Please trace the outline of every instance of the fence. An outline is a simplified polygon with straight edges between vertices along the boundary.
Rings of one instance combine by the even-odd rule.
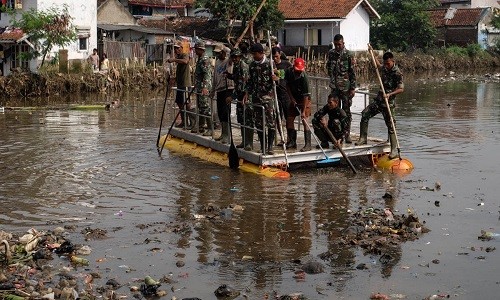
[[[104,41],[102,45],[103,53],[105,53],[110,61],[118,62],[123,60],[135,62],[140,64],[144,64],[145,62],[146,53],[140,42],[128,42],[108,41]]]

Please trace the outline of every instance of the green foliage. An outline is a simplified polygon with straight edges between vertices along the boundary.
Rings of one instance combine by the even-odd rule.
[[[482,57],[486,55],[486,51],[481,48],[479,44],[469,44],[467,47],[453,46],[446,48],[446,54],[450,55],[454,55],[463,57],[478,58]]]
[[[468,55],[473,58],[480,56],[483,52],[483,50],[480,46],[479,44],[475,43],[473,44],[471,44],[467,45],[466,50]]]
[[[499,29],[500,29],[500,8],[494,8],[493,11],[492,20],[491,18],[491,23],[490,23],[494,28]]]
[[[377,11],[380,15],[381,19],[372,21],[370,29],[372,42],[375,47],[381,49],[390,49],[394,51],[406,51],[418,49],[427,49],[432,46],[436,31],[430,20],[430,14],[427,10],[434,7],[438,4],[436,0],[373,0],[372,3]]]
[[[220,20],[223,26],[227,26],[227,20],[241,20],[243,23],[242,31],[257,10],[261,3],[261,0],[234,0],[230,1],[224,0],[196,0],[196,6],[199,7],[207,8],[214,17],[215,18]],[[254,23],[254,28],[257,28],[267,30],[275,30],[282,27],[284,23],[284,16],[278,9],[278,0],[268,0],[257,16]]]
[[[446,49],[446,53],[453,55],[463,56],[467,56],[467,49],[459,46],[451,46],[447,48]]]
[[[42,56],[42,60],[41,67],[45,63],[45,58],[55,45],[63,48],[76,40],[76,31],[74,27],[71,23],[72,18],[69,14],[66,6],[61,10],[55,7],[50,8],[44,11],[32,9],[28,11],[24,11],[19,14],[16,10],[9,12],[12,20],[12,26],[22,29],[24,33],[28,34],[30,42],[35,46],[35,50],[28,53],[23,53],[22,56],[26,59],[30,59]]]

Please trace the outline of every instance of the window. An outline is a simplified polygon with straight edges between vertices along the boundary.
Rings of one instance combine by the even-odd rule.
[[[88,38],[84,37],[80,37],[82,38],[79,38],[79,49],[80,51],[84,51],[88,50]]]
[[[305,45],[321,45],[321,29],[317,29],[307,28],[305,30]]]
[[[89,42],[90,32],[90,27],[82,26],[76,26],[78,41],[78,50],[81,51],[87,51],[89,46],[88,47]]]
[[[13,48],[13,54],[11,63],[11,67],[12,69],[16,68],[20,68],[24,70],[28,70],[29,68],[29,61],[23,58],[20,54],[22,53],[29,52],[30,48],[27,44],[22,44],[11,47]]]
[[[22,9],[22,0],[2,0],[1,3],[2,8],[15,9]]]

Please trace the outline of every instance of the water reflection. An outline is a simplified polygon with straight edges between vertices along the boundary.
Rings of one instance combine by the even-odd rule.
[[[289,181],[275,181],[222,168],[189,157],[165,151],[159,160],[154,146],[163,100],[161,95],[132,94],[123,96],[121,109],[108,111],[8,111],[0,115],[0,224],[3,229],[16,231],[28,227],[51,228],[56,221],[64,220],[79,225],[93,223],[103,227],[124,226],[124,232],[115,233],[133,240],[129,245],[146,238],[136,227],[140,224],[167,224],[175,229],[155,232],[162,239],[171,242],[163,253],[144,255],[139,248],[130,247],[123,251],[142,258],[130,262],[140,275],[147,274],[162,276],[171,260],[178,252],[185,256],[187,268],[176,268],[174,263],[169,266],[180,272],[190,272],[192,279],[186,279],[185,297],[197,294],[204,298],[212,297],[214,282],[228,282],[243,288],[250,286],[249,296],[259,300],[263,293],[271,290],[302,291],[312,299],[317,299],[317,285],[328,295],[355,299],[364,298],[371,293],[370,286],[377,286],[381,283],[393,284],[394,280],[409,290],[415,289],[413,282],[424,283],[425,279],[413,278],[399,267],[403,262],[417,268],[419,258],[405,252],[405,245],[396,245],[380,255],[365,255],[362,249],[337,243],[343,232],[350,225],[349,212],[368,207],[389,208],[404,214],[408,208],[433,213],[430,203],[443,196],[439,193],[422,195],[418,187],[436,178],[448,184],[448,190],[441,193],[454,192],[453,204],[446,209],[452,210],[444,221],[434,221],[436,235],[429,235],[433,245],[439,244],[442,237],[438,232],[453,222],[454,209],[472,206],[464,196],[482,186],[481,195],[496,206],[498,160],[493,159],[500,149],[499,137],[500,91],[498,84],[453,82],[433,83],[418,81],[410,84],[398,101],[397,119],[402,153],[414,162],[416,170],[403,179],[392,174],[366,170],[353,175],[349,169],[296,171]],[[292,275],[300,266],[299,262],[313,260],[322,262],[326,267],[325,273],[306,277],[306,282],[297,282]],[[387,129],[380,118],[370,123],[370,135],[384,135]],[[458,226],[460,231],[484,223],[487,218],[476,217],[468,226]],[[109,240],[103,248],[119,248],[125,241]],[[240,204],[244,211],[222,212],[218,210]],[[367,271],[356,270],[356,265],[366,262],[371,268]],[[212,215],[217,218],[196,219],[194,215]],[[449,279],[439,278],[440,282],[453,282],[456,275],[452,274]],[[170,110],[165,121],[169,124],[174,114]],[[126,213],[118,220],[115,213],[120,210]],[[410,286],[399,278],[409,278],[413,280]],[[411,247],[422,247],[422,241],[413,243]],[[418,216],[427,219],[429,215],[422,213]],[[170,109],[174,105],[170,100],[167,105]],[[145,266],[140,259],[149,261]],[[322,260],[324,252],[330,254]]]

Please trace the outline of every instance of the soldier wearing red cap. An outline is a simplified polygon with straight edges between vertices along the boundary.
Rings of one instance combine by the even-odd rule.
[[[300,115],[304,126],[304,132],[305,146],[299,150],[302,152],[311,150],[311,133],[306,123],[311,114],[311,103],[308,77],[305,71],[305,61],[301,58],[296,58],[294,61],[293,66],[285,71],[285,79],[287,86],[287,91],[290,99],[290,103],[288,113],[286,124],[287,129],[287,133],[290,138],[286,146],[287,149],[296,149],[297,147],[296,141],[297,135],[297,131],[295,130],[294,123],[295,118]]]

